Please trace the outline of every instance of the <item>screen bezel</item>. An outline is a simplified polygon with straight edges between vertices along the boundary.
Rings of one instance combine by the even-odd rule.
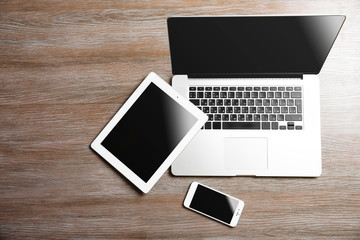
[[[288,15],[276,14],[274,15],[224,15],[210,16],[206,15],[202,16],[173,16],[167,18],[168,36],[169,47],[170,55],[171,60],[174,58],[171,49],[171,42],[170,35],[169,31],[172,19],[180,19],[184,18],[188,19],[207,18],[231,18],[266,17],[296,17],[327,16],[331,16],[338,17],[343,19],[340,27],[320,67],[316,71],[306,72],[263,72],[259,73],[255,72],[242,73],[234,72],[211,73],[201,72],[186,72],[178,71],[176,67],[173,63],[173,61],[171,61],[171,66],[173,75],[187,75],[192,78],[223,78],[221,77],[231,78],[246,77],[256,78],[260,77],[263,78],[264,76],[274,78],[286,78],[291,77],[302,78],[302,74],[319,74],[333,46],[346,19],[346,15],[333,15],[331,14],[327,15],[323,14],[315,15]]]
[[[108,162],[143,192],[146,193],[151,189],[176,158],[205,123],[208,118],[204,113],[177,92],[168,84],[152,71],[143,81],[104,128],[91,144],[91,148],[93,149]],[[102,142],[136,101],[150,84],[150,82],[154,84],[196,118],[196,122],[168,156],[147,182],[145,182],[129,168],[116,157],[101,144]]]
[[[244,202],[241,200],[219,191],[197,182],[193,182],[190,186],[188,192],[184,201],[184,207],[185,207],[191,210],[215,220],[231,227],[235,227],[237,224],[240,218],[242,211],[244,207]],[[219,219],[213,217],[207,214],[196,209],[190,207],[190,205],[197,189],[198,185],[200,185],[208,189],[221,194],[229,198],[236,200],[238,203],[231,220],[230,224]]]

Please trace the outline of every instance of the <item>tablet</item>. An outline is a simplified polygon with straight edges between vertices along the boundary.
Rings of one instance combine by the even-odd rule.
[[[145,193],[149,192],[162,175],[170,166],[176,158],[205,123],[208,117],[200,110],[178,93],[168,84],[152,71],[144,80],[128,99],[91,144],[91,148],[93,149],[107,161],[132,183]]]

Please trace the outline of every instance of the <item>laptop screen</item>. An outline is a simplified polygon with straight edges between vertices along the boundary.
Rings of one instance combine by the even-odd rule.
[[[196,76],[259,74],[318,74],[332,46],[345,19],[346,16],[243,16],[241,17],[174,17],[168,18],[168,29],[172,67],[173,74],[184,74]]]

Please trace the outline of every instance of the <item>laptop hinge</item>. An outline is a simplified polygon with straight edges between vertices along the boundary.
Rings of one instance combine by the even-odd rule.
[[[299,74],[293,73],[291,74],[187,74],[189,78],[298,78],[303,79],[303,74]]]

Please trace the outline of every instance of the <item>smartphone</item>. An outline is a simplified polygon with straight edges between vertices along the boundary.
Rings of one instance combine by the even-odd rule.
[[[190,187],[184,201],[184,206],[189,209],[213,219],[231,227],[235,227],[237,224],[243,209],[244,205],[243,201],[221,192],[201,184],[197,182],[193,182]]]

